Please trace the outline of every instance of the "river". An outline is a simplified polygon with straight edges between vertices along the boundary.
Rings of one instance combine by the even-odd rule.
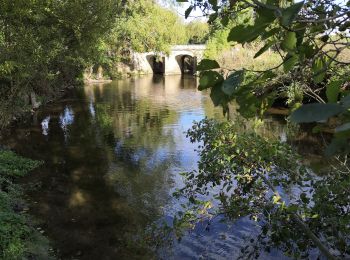
[[[223,118],[221,110],[213,107],[208,93],[196,91],[197,79],[192,77],[170,76],[146,76],[116,81],[107,84],[87,85],[83,88],[71,91],[67,97],[39,109],[30,121],[16,126],[3,142],[22,155],[44,161],[44,165],[22,181],[33,187],[26,193],[30,201],[30,213],[39,221],[39,225],[51,241],[58,257],[65,259],[148,259],[152,258],[175,259],[237,259],[246,240],[254,236],[256,230],[254,224],[243,218],[234,223],[224,223],[217,219],[207,231],[201,224],[192,232],[184,236],[182,240],[171,245],[163,246],[155,253],[139,242],[135,242],[135,238],[160,220],[171,222],[172,216],[180,204],[171,196],[175,189],[183,184],[179,172],[195,169],[198,158],[194,150],[197,145],[189,142],[184,132],[191,127],[193,121],[208,117]],[[283,140],[285,136],[283,120],[266,120],[265,135],[272,135]],[[277,251],[273,251],[269,254],[263,253],[259,259],[286,259]]]

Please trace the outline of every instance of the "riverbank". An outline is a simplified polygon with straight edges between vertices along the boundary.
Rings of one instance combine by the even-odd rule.
[[[41,165],[43,162],[36,161],[21,157],[9,150],[4,149],[0,149],[0,259],[50,259],[49,250],[49,243],[46,237],[44,237],[41,230],[35,227],[35,222],[28,213],[28,207],[23,194],[24,186],[16,183],[20,177],[22,177]]]
[[[2,135],[3,136],[19,123],[24,122],[30,119],[35,113],[41,107],[54,102],[62,98],[70,91],[75,88],[83,87],[83,83],[77,82],[75,85],[67,85],[55,91],[51,91],[40,96],[32,93],[28,95],[28,100],[25,105],[9,108],[6,106],[0,106],[0,143]]]

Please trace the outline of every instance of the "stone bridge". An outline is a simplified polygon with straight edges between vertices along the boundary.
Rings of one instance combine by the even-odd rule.
[[[191,74],[196,74],[196,66],[199,61],[203,58],[204,51],[206,47],[205,45],[176,45],[171,48],[169,55],[161,53],[147,52],[149,53],[134,53],[133,56],[134,71],[137,72],[147,74],[162,74],[167,75],[182,74],[186,73]]]

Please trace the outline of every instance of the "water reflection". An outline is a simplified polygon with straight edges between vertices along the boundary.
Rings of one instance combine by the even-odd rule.
[[[133,78],[108,84],[91,85],[71,93],[68,98],[39,111],[37,117],[42,120],[41,125],[32,124],[20,126],[7,140],[7,144],[23,155],[43,160],[46,165],[25,180],[41,183],[40,192],[33,192],[29,194],[32,200],[31,213],[43,220],[44,229],[59,250],[58,255],[64,259],[84,259],[149,258],[153,256],[149,250],[141,245],[132,242],[135,235],[140,234],[153,223],[165,217],[169,219],[178,206],[171,195],[175,188],[182,185],[182,180],[177,173],[195,168],[197,160],[196,145],[191,144],[183,132],[191,127],[193,120],[201,120],[204,116],[222,118],[222,110],[214,108],[208,94],[196,91],[197,78],[189,77],[170,76]],[[250,224],[243,221],[231,226],[218,223],[210,233],[203,230],[185,237],[182,243],[159,253],[164,257],[173,258],[197,258],[201,255],[205,258],[220,258],[238,254],[242,245],[243,233],[249,235],[252,231]],[[266,134],[274,133],[278,137],[282,128],[279,123],[271,120],[265,128]],[[226,239],[222,239],[222,234],[227,231],[229,235],[225,235]],[[49,134],[49,138],[42,136]]]
[[[91,100],[89,106],[89,110],[92,117],[93,118],[95,118],[96,114],[96,112],[94,106],[93,100]]]
[[[63,112],[59,117],[59,123],[62,130],[63,130],[65,142],[66,143],[68,139],[68,126],[72,125],[74,121],[74,113],[71,107],[70,106],[66,106]]]
[[[46,136],[48,135],[49,131],[49,123],[51,118],[52,117],[48,116],[46,118],[42,120],[41,124],[42,130],[42,134]]]

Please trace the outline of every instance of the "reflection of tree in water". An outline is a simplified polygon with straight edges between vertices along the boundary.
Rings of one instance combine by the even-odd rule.
[[[169,168],[175,164],[178,163],[176,157],[174,134],[170,131],[164,131],[164,126],[176,123],[178,117],[176,112],[165,107],[154,105],[151,100],[137,100],[133,99],[132,89],[123,89],[118,87],[113,89],[113,94],[108,87],[94,96],[98,96],[96,106],[96,119],[105,137],[113,147],[114,157],[110,165],[107,177],[107,183],[114,187],[116,191],[127,198],[128,202],[132,205],[137,206],[140,212],[144,212],[149,216],[161,211],[161,207],[164,206],[168,198],[168,194],[171,184],[171,177],[168,172]],[[117,91],[116,99],[111,102],[102,102],[107,99]],[[111,143],[111,136],[113,136],[113,143]]]
[[[47,136],[43,136],[40,123],[33,132],[31,125],[23,129],[31,134],[20,135],[14,134],[8,141],[16,146],[16,150],[24,155],[31,156],[35,154],[37,158],[45,161],[45,165],[36,176],[36,180],[42,183],[40,193],[34,192],[31,197],[37,204],[33,205],[33,210],[40,219],[45,220],[45,229],[57,248],[61,251],[59,255],[64,258],[70,258],[76,255],[93,259],[103,255],[107,257],[125,257],[148,254],[140,245],[135,245],[128,240],[158,218],[169,196],[169,190],[172,184],[169,168],[178,163],[175,144],[171,128],[164,130],[167,125],[177,123],[177,113],[165,106],[155,105],[149,100],[136,100],[133,87],[120,85],[119,88],[95,87],[84,97],[77,95],[75,101],[62,102],[52,106],[39,116],[43,119],[50,115],[51,119]],[[74,121],[69,126],[69,137],[63,146],[65,138],[60,125],[67,104],[70,108],[70,114],[74,114]]]

